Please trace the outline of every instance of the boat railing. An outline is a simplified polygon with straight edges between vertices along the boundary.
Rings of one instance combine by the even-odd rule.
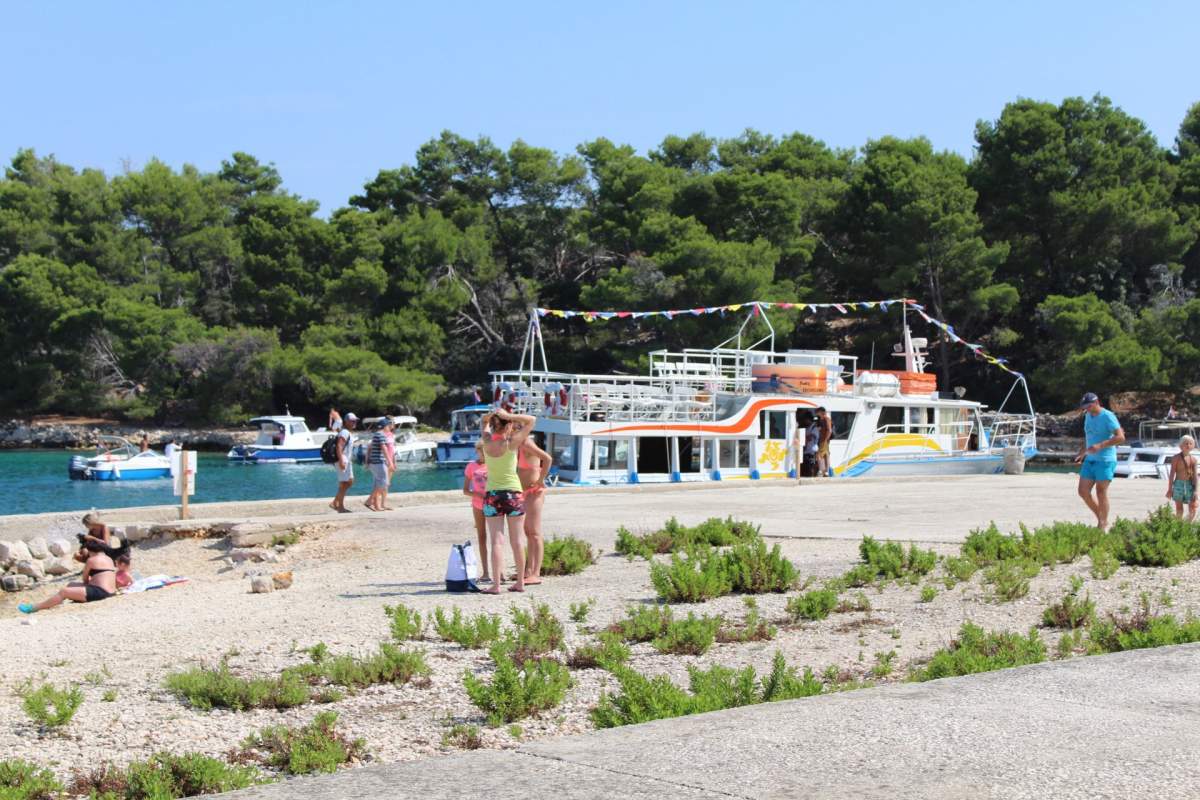
[[[944,421],[936,423],[909,423],[906,427],[903,423],[883,425],[877,428],[875,434],[877,441],[889,435],[906,434],[910,436],[918,436],[935,438],[940,448],[948,454],[954,455],[972,452],[979,452],[977,434],[979,429],[972,420],[948,422]],[[880,450],[876,458],[887,458],[928,457],[928,452],[908,453],[900,453],[889,450]]]
[[[983,416],[983,421],[987,436],[987,447],[990,452],[1002,452],[1006,447],[1015,446],[1023,450],[1036,449],[1036,418],[1031,414],[1019,414],[994,412]]]
[[[527,372],[492,372],[493,384],[499,391],[498,400],[516,412],[536,416],[593,422],[646,420],[667,421],[714,421],[723,405],[718,397],[746,393],[750,382],[717,374],[664,377]]]
[[[852,391],[857,365],[857,357],[828,353],[815,353],[807,351],[778,352],[751,349],[718,348],[702,349],[685,348],[681,351],[658,350],[650,352],[649,374],[653,377],[700,377],[719,376],[736,382],[739,391],[746,393],[751,390],[753,367],[763,365],[824,366],[829,372],[831,391]]]

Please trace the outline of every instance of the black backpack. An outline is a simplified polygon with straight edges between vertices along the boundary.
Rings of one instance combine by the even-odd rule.
[[[322,443],[320,450],[321,459],[324,463],[333,464],[338,462],[337,443],[340,434],[336,434],[328,438]]]

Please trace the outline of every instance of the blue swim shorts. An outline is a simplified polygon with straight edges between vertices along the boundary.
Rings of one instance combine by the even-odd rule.
[[[1100,482],[1105,482],[1113,480],[1116,465],[1116,461],[1106,461],[1090,459],[1085,459],[1082,463],[1080,471],[1080,478]]]

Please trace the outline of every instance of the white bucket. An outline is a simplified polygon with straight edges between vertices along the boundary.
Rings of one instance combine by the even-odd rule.
[[[1005,474],[1010,475],[1018,475],[1023,474],[1025,463],[1025,458],[1024,454],[1019,446],[1011,445],[1004,448],[1003,463],[1003,469]]]

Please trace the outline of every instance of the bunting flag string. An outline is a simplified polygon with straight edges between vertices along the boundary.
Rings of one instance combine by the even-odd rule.
[[[723,317],[730,312],[737,312],[749,307],[751,315],[760,316],[764,310],[777,309],[818,312],[822,310],[833,309],[842,314],[861,310],[876,310],[886,313],[893,304],[901,304],[914,310],[928,323],[938,328],[951,342],[966,347],[978,358],[1015,376],[1023,379],[1023,374],[1007,366],[1007,360],[990,354],[984,350],[982,345],[969,342],[960,337],[952,326],[929,315],[923,306],[914,300],[906,298],[884,300],[822,303],[757,301],[695,308],[648,311],[597,311],[554,309],[538,307],[534,309],[537,317],[552,317],[564,319],[581,318],[588,323],[618,319],[631,319],[664,318],[671,321],[678,316],[698,316],[717,314]]]

